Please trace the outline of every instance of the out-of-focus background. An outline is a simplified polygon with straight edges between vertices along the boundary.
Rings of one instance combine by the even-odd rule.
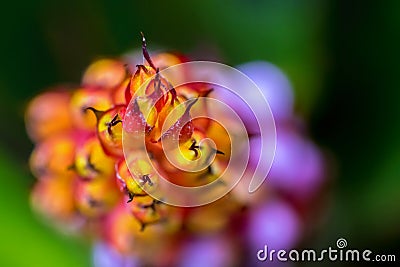
[[[90,248],[84,242],[63,236],[37,218],[29,208],[29,192],[34,182],[27,161],[33,146],[25,132],[23,117],[25,104],[35,95],[50,86],[60,83],[79,83],[82,72],[91,61],[102,56],[117,56],[140,47],[139,31],[145,31],[150,47],[170,49],[187,53],[198,59],[218,59],[232,66],[254,60],[266,60],[281,68],[292,82],[295,95],[295,110],[310,125],[309,134],[327,155],[329,176],[326,207],[321,218],[316,218],[315,229],[300,246],[311,248],[324,248],[334,245],[338,237],[345,237],[351,247],[372,250],[377,253],[396,254],[400,247],[400,97],[399,62],[400,2],[394,0],[371,3],[363,1],[267,1],[255,0],[211,1],[121,1],[67,0],[57,1],[44,0],[40,1],[10,1],[2,4],[0,20],[1,35],[0,92],[1,129],[0,134],[0,204],[2,213],[0,221],[0,266],[90,266]]]

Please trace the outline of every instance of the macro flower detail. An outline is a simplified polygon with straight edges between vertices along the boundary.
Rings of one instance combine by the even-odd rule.
[[[269,138],[275,139],[275,128],[258,129],[259,125],[237,99],[223,89],[221,85],[198,81],[183,84],[178,82],[193,76],[191,68],[168,68],[188,62],[188,58],[170,53],[149,54],[144,36],[142,43],[143,64],[123,59],[101,59],[91,64],[84,73],[80,84],[72,88],[57,87],[34,98],[28,106],[26,114],[26,128],[35,145],[30,160],[30,168],[37,181],[31,195],[32,206],[45,217],[61,228],[89,237],[95,243],[96,267],[111,259],[117,266],[132,262],[153,266],[182,266],[190,259],[179,254],[184,253],[200,259],[195,247],[211,247],[224,253],[213,252],[204,262],[214,260],[223,266],[234,265],[235,259],[243,260],[245,256],[232,253],[247,241],[251,246],[260,241],[255,229],[245,229],[247,225],[257,227],[276,214],[293,221],[290,225],[293,233],[288,239],[291,247],[297,241],[301,222],[294,208],[279,198],[268,205],[275,191],[280,192],[290,187],[284,182],[293,178],[290,174],[285,174],[285,166],[273,166],[273,186],[264,185],[248,200],[243,196],[249,185],[233,181],[232,174],[236,172],[248,182],[260,164],[265,164],[266,174],[271,166],[265,161],[261,163],[255,159],[259,154],[262,131],[271,133]],[[316,147],[296,135],[296,130],[286,126],[292,121],[291,97],[287,90],[282,96],[283,100],[276,99],[271,112],[276,116],[278,133],[282,132],[282,137],[278,137],[277,155],[285,154],[285,135],[301,143],[291,157],[295,162],[304,149],[309,148],[308,155],[313,164],[302,176],[302,191],[294,197],[302,197],[305,192],[315,193],[317,189],[304,190],[312,183],[320,184],[322,159]],[[169,197],[186,200],[187,195],[170,193],[169,183],[183,188],[207,188],[196,195],[205,205],[170,205]],[[274,237],[268,229],[261,232],[261,237]],[[268,143],[263,149],[275,151],[274,143]],[[261,104],[255,107],[259,113],[268,113]],[[222,74],[221,80],[237,80],[232,76]],[[201,239],[200,234],[210,235]],[[210,195],[215,201],[207,201]]]

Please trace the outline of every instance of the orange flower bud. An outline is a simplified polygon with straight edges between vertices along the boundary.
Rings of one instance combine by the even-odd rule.
[[[121,105],[113,108],[103,113],[98,120],[97,129],[97,133],[104,150],[106,154],[116,157],[123,157],[122,140],[122,121],[125,114],[126,107]]]
[[[71,115],[69,109],[69,104],[71,96],[70,92],[64,91],[53,91],[43,93],[37,96],[32,100],[30,102],[26,110],[25,119],[27,131],[31,139],[37,142],[49,137],[54,134],[68,130],[72,128]]]
[[[110,59],[102,59],[97,61],[96,61],[89,66],[86,70],[83,76],[82,82],[83,86],[88,87],[100,88],[105,89],[112,89],[117,86],[122,82],[125,77],[126,73],[124,65],[119,61],[114,60]]]
[[[71,109],[73,123],[79,128],[89,130],[96,130],[97,120],[95,114],[87,110],[89,107],[93,108],[97,110],[104,111],[109,109],[113,106],[111,94],[109,91],[105,90],[89,88],[82,88],[75,91],[72,96],[70,106],[70,111]]]
[[[30,160],[30,167],[32,172],[35,176],[39,178],[48,175],[56,175],[69,176],[73,175],[72,168],[74,164],[76,145],[76,140],[72,134],[59,134],[51,137],[37,144],[31,155]]]
[[[74,179],[70,177],[60,176],[46,176],[37,183],[36,183],[31,195],[31,201],[33,208],[46,217],[54,221],[66,223],[76,217],[76,209],[74,201],[73,184]]]
[[[104,151],[97,136],[92,136],[85,140],[82,145],[77,148],[74,167],[76,172],[81,178],[89,180],[95,179],[106,178],[114,175],[114,170],[115,160],[112,158],[107,156]]]
[[[98,179],[89,181],[85,180],[78,179],[75,192],[75,196],[78,210],[86,216],[91,217],[97,217],[104,214],[114,207],[118,201],[122,197],[117,186],[114,177],[108,177],[106,178]]]

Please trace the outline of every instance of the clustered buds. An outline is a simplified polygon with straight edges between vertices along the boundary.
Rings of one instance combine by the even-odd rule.
[[[221,174],[229,161],[221,149],[210,150],[198,144],[219,126],[206,119],[191,119],[190,110],[196,105],[198,97],[208,96],[212,90],[207,84],[184,85],[176,88],[165,78],[160,75],[160,70],[172,65],[185,62],[186,58],[173,54],[161,53],[150,58],[143,38],[143,54],[147,64],[133,66],[129,66],[118,60],[108,59],[99,60],[90,65],[85,72],[80,86],[73,88],[58,88],[41,94],[32,100],[27,110],[26,119],[28,133],[36,145],[30,159],[31,170],[38,180],[32,194],[32,205],[48,219],[79,232],[87,233],[97,239],[104,240],[123,253],[136,253],[138,240],[147,239],[150,234],[167,235],[181,231],[201,229],[199,225],[210,214],[216,213],[214,205],[200,209],[178,208],[164,204],[146,194],[157,186],[159,177],[154,171],[155,167],[172,182],[184,186],[198,186],[212,182]],[[199,158],[200,153],[213,153],[217,155],[210,166],[197,172],[184,172],[170,163],[163,152],[162,140],[178,140],[179,148],[176,154],[176,160],[194,160]],[[144,136],[147,155],[142,155],[140,151],[134,154],[124,155],[123,146],[123,131]],[[227,211],[238,206],[234,200],[226,197],[219,201]],[[216,142],[229,151],[230,143],[222,131]],[[207,223],[207,228],[221,228],[222,214],[212,218],[216,223]],[[148,156],[151,160],[151,164],[145,160]],[[133,105],[129,112],[127,115],[129,105]],[[129,115],[129,121],[124,120]],[[208,109],[204,106],[198,108]]]
[[[250,259],[247,265],[256,265],[254,253],[266,244],[281,248],[290,248],[300,240],[300,233],[313,215],[310,207],[319,202],[317,193],[323,181],[323,158],[320,151],[297,127],[298,118],[291,113],[291,98],[278,92],[291,90],[283,74],[277,68],[253,62],[243,70],[262,85],[268,75],[274,75],[274,83],[260,90],[276,96],[279,101],[271,102],[278,133],[277,148],[269,182],[248,199],[248,185],[239,183],[232,191],[216,201],[201,207],[177,207],[163,203],[163,196],[152,197],[164,180],[182,187],[201,187],[211,184],[213,189],[229,188],[231,181],[224,176],[236,148],[242,148],[241,140],[249,141],[251,155],[245,166],[247,173],[255,166],[254,160],[260,148],[260,136],[234,131],[235,139],[230,138],[227,128],[209,117],[193,116],[200,110],[202,114],[216,113],[217,119],[224,118],[233,129],[239,129],[238,125],[219,109],[212,106],[201,98],[216,98],[233,107],[250,131],[254,130],[246,107],[219,88],[206,83],[196,82],[180,85],[173,82],[191,75],[189,71],[175,71],[167,78],[162,75],[164,69],[188,61],[183,56],[170,53],[161,53],[150,56],[143,37],[142,48],[144,63],[126,64],[126,60],[102,59],[91,64],[86,70],[79,86],[54,88],[35,97],[28,106],[26,114],[27,131],[35,146],[30,158],[31,171],[37,179],[31,197],[32,206],[48,220],[65,230],[87,237],[96,244],[95,248],[108,248],[100,254],[107,254],[109,249],[121,256],[114,264],[127,266],[120,262],[135,257],[145,266],[186,266],[185,262],[195,257],[201,266],[216,264],[211,259],[223,266],[242,265]],[[126,135],[134,139],[126,142]]]

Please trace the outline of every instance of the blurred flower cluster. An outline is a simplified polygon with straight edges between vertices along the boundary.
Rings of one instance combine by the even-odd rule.
[[[26,114],[27,132],[36,145],[30,159],[31,171],[37,179],[31,198],[33,207],[47,219],[64,230],[85,236],[94,242],[94,266],[237,266],[257,264],[256,252],[266,244],[273,249],[291,248],[300,242],[311,204],[318,194],[324,181],[322,154],[304,132],[304,126],[300,119],[293,114],[293,93],[287,78],[277,67],[265,62],[252,62],[237,67],[259,86],[269,103],[274,116],[277,130],[277,143],[275,160],[267,180],[257,192],[250,196],[243,197],[243,186],[239,185],[230,193],[217,201],[201,207],[173,207],[153,198],[146,193],[157,187],[158,177],[152,174],[151,167],[137,155],[123,155],[123,130],[133,132],[144,128],[146,147],[152,162],[171,182],[184,186],[199,186],[213,182],[225,169],[229,160],[229,152],[232,145],[223,127],[209,119],[190,119],[190,108],[205,109],[209,107],[195,104],[198,97],[211,97],[224,101],[238,113],[248,130],[251,152],[249,168],[257,164],[260,140],[249,107],[239,98],[220,88],[198,83],[175,87],[172,82],[159,75],[159,70],[188,61],[184,56],[168,53],[153,54],[150,58],[144,42],[143,55],[146,61],[141,64],[131,59],[102,59],[95,62],[86,69],[80,85],[75,87],[58,87],[37,96],[29,104]],[[193,160],[203,153],[213,153],[215,158],[210,167],[198,172],[186,173],[170,164],[163,153],[160,141],[166,134],[179,139],[180,153],[175,156]],[[212,138],[218,149],[206,151],[198,143],[205,138]],[[164,134],[160,128],[166,123],[171,125]],[[172,111],[178,109],[177,114],[170,116]],[[189,75],[183,72],[174,75]],[[130,122],[126,121],[129,112]]]

